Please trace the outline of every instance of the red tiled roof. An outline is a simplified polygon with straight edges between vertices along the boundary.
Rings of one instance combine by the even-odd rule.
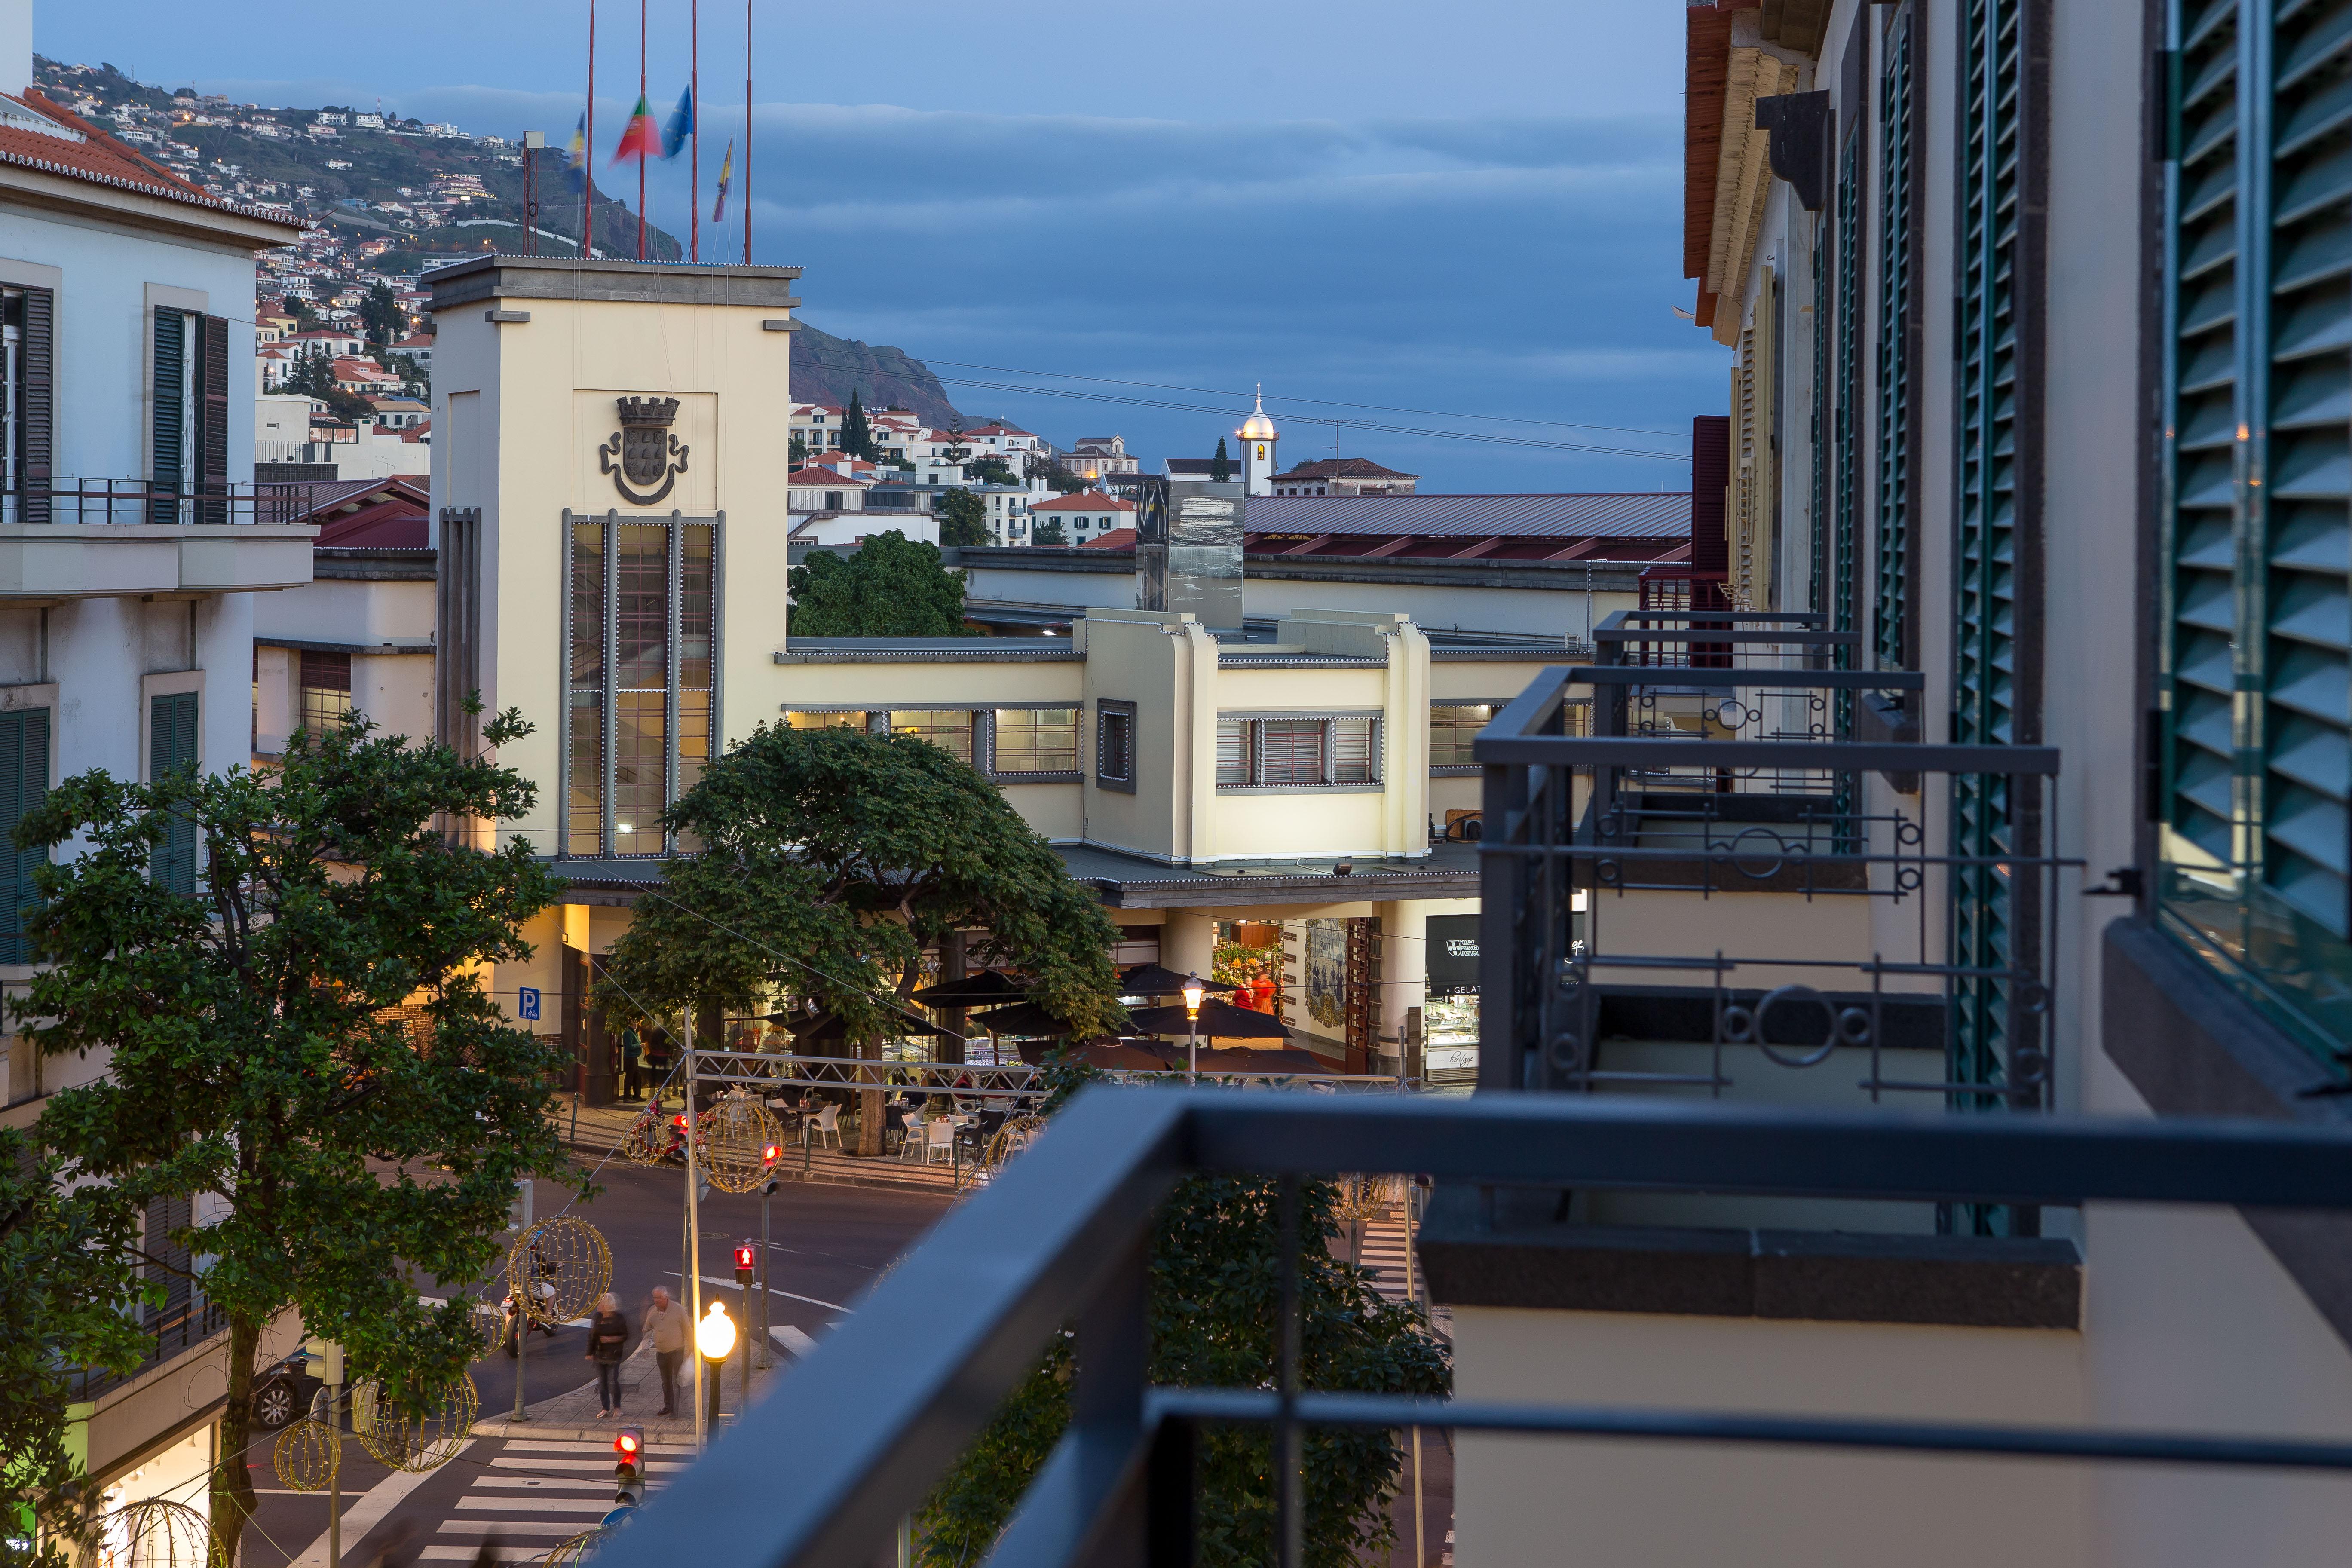
[[[1048,501],[1038,503],[1031,508],[1033,513],[1051,511],[1135,510],[1135,503],[1124,498],[1087,492],[1075,492]]]
[[[163,197],[299,230],[307,226],[288,217],[217,199],[34,89],[28,89],[13,100],[63,127],[81,133],[86,140],[76,142],[0,125],[0,162]]]
[[[876,481],[827,468],[805,467],[791,472],[788,481],[812,486],[832,484],[870,485]]]
[[[1419,476],[1391,469],[1360,457],[1334,459],[1320,459],[1298,464],[1286,472],[1273,476],[1273,480],[1347,478],[1417,479]]]
[[[1077,548],[1120,550],[1132,550],[1136,547],[1139,536],[1137,529],[1121,527],[1080,543]]]

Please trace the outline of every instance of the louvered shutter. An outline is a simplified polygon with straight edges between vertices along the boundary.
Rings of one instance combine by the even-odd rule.
[[[23,290],[23,332],[21,343],[22,453],[20,518],[30,524],[51,521],[54,451],[55,298],[50,289],[29,288]]]
[[[1915,326],[1914,100],[1915,12],[1906,5],[1889,25],[1881,75],[1879,204],[1880,282],[1874,648],[1879,668],[1915,668],[1916,657],[1910,637],[1911,499],[1912,333]]]
[[[230,521],[226,501],[228,481],[229,401],[228,322],[221,317],[206,316],[201,319],[202,351],[197,365],[196,384],[201,402],[197,413],[196,491],[208,500],[197,513],[200,521],[217,523]]]
[[[1855,105],[1852,118],[1853,128],[1840,154],[1835,199],[1835,312],[1832,495],[1831,613],[1832,628],[1848,632],[1856,629],[1859,486],[1861,481],[1859,445],[1863,355],[1864,179],[1867,119]],[[1852,693],[1840,692],[1836,698],[1837,733],[1850,736]],[[1853,666],[1853,649],[1842,645],[1833,650],[1834,667],[1846,669]]]
[[[24,910],[35,900],[34,869],[47,861],[46,850],[17,851],[9,840],[20,821],[45,800],[48,776],[49,714],[46,709],[0,713],[0,963],[21,963],[31,961],[24,933]]]
[[[151,700],[151,780],[161,780],[175,770],[194,767],[198,762],[198,693],[189,692],[154,696]],[[192,814],[174,813],[164,841],[151,863],[151,876],[159,885],[187,897],[195,892],[196,826]]]
[[[189,347],[186,342],[186,317],[179,310],[158,309],[153,316],[152,471],[154,493],[149,507],[151,521],[169,524],[178,518],[177,497],[189,472],[190,455],[184,450],[185,361]]]

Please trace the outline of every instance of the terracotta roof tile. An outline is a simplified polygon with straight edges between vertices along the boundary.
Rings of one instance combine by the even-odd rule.
[[[13,100],[30,110],[85,137],[77,142],[0,124],[0,163],[79,178],[299,229],[306,226],[283,216],[219,200],[33,89]]]

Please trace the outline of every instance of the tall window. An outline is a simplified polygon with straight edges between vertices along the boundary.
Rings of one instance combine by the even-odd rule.
[[[302,651],[300,658],[300,725],[315,736],[336,728],[352,710],[352,667],[349,654]]]
[[[199,767],[199,694],[186,692],[152,696],[150,712],[150,781],[159,781],[176,772]],[[171,821],[163,844],[151,858],[151,877],[157,884],[184,896],[194,897],[196,882],[196,829],[193,816],[181,813]]]
[[[2352,647],[2347,647],[2347,471],[2352,447],[2342,409],[2350,375],[2342,346],[2352,315],[2342,268],[2319,259],[2352,248],[2352,196],[2332,171],[2352,157],[2352,132],[2332,107],[2352,86],[2343,37],[2352,8],[2345,0],[2293,6],[2252,0],[2174,0],[2171,43],[2177,50],[2167,202],[2167,626],[2159,672],[2163,777],[2159,898],[2168,925],[2273,1018],[2330,1059],[2352,1044],[2352,868],[2347,862],[2347,800],[2352,800]]]
[[[710,759],[715,713],[717,526],[710,521],[573,520],[565,597],[569,668],[565,853],[574,855],[661,855],[669,850],[659,819],[667,806],[693,786]]]
[[[12,834],[19,822],[45,800],[49,773],[49,712],[45,709],[0,713],[0,842]],[[23,963],[31,961],[24,932],[24,914],[35,899],[33,872],[47,860],[46,851],[0,848],[0,963]]]
[[[46,522],[50,520],[49,485],[53,440],[54,295],[45,289],[0,289],[0,337],[5,337],[0,381],[0,521]]]
[[[158,309],[152,317],[151,472],[155,498],[149,502],[150,520],[161,523],[227,520],[224,505],[186,502],[174,497],[225,497],[227,480],[228,402],[227,323],[225,319],[172,309]]]
[[[1104,789],[1132,794],[1135,790],[1136,757],[1135,734],[1136,707],[1132,701],[1100,700],[1097,700],[1096,773],[1097,785]]]

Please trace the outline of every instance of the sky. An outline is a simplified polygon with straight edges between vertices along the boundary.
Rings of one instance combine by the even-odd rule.
[[[1058,443],[1117,433],[1154,469],[1164,456],[1208,456],[1264,384],[1286,464],[1339,453],[1421,475],[1424,492],[1686,489],[1689,417],[1724,410],[1728,354],[1682,316],[1694,293],[1680,267],[1682,5],[1672,0],[1466,0],[1444,7],[1387,0],[1133,5],[1118,0],[817,6],[752,0],[751,185],[754,259],[803,267],[801,314],[827,332],[901,347],[931,364],[967,415],[1005,416]],[[432,0],[287,11],[237,1],[126,0],[77,8],[48,0],[36,10],[36,49],[67,62],[108,60],[141,79],[270,104],[373,106],[505,136],[539,129],[562,142],[585,102],[588,0]],[[704,211],[726,141],[744,137],[744,0],[645,0],[648,97],[664,116],[688,79],[690,16],[699,5]],[[599,184],[633,197],[635,174],[603,168],[638,87],[640,7],[600,0],[596,43]],[[647,202],[653,221],[682,235],[690,211],[686,157],[655,167]],[[706,255],[740,256],[733,213],[723,238],[705,227]]]

